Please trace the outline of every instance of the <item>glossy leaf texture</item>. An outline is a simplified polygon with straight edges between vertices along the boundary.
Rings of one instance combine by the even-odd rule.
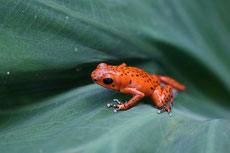
[[[121,152],[128,153],[144,152],[165,153],[214,153],[218,152],[229,153],[230,149],[230,78],[229,62],[230,52],[230,20],[229,13],[230,1],[226,0],[217,1],[212,0],[95,0],[0,0],[0,139],[0,153],[15,153],[19,152],[28,153],[78,153],[86,152],[95,153]],[[128,66],[135,66],[143,69],[148,72],[171,76],[187,86],[187,90],[176,95],[172,119],[165,113],[158,115],[150,99],[144,98],[134,108],[114,114],[111,109],[106,108],[106,104],[117,98],[123,102],[131,97],[93,84],[90,77],[90,72],[101,62],[116,65],[126,62]]]

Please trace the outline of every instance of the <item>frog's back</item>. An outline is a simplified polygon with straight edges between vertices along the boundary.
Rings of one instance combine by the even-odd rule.
[[[135,67],[117,66],[109,66],[108,69],[112,72],[114,72],[114,74],[116,77],[116,84],[120,89],[125,88],[134,88],[144,93],[145,93],[146,96],[150,96],[154,90],[156,86],[160,84],[160,81],[158,77],[150,74],[146,72],[141,69]]]

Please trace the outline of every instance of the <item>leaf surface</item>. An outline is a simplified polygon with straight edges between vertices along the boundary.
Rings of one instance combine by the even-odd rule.
[[[44,0],[24,1],[0,0],[0,7],[0,103],[0,153],[28,152],[49,153],[53,152],[62,153],[88,152],[93,153],[121,152],[188,153],[214,153],[218,152],[225,153],[230,152],[230,105],[229,101],[230,91],[229,69],[230,45],[230,23],[229,12],[230,2],[226,0],[219,1],[197,0],[192,1],[186,0],[139,0],[84,0],[68,1],[56,0],[48,1]],[[171,76],[187,86],[187,90],[176,95],[172,119],[165,113],[158,115],[150,99],[144,98],[134,108],[114,114],[111,109],[106,108],[106,104],[117,98],[122,101],[129,100],[129,96],[109,90],[92,83],[90,74],[99,62],[116,65],[126,62],[128,66],[135,66],[143,69],[148,72]]]

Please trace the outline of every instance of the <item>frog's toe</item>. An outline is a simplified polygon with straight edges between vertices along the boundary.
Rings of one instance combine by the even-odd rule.
[[[116,107],[117,109],[117,105],[109,103],[106,105],[109,109],[109,107]]]
[[[119,107],[118,109],[114,109],[113,112],[116,113],[120,110]]]
[[[121,102],[117,99],[113,99],[113,101],[119,103],[117,104],[122,104],[122,102]]]
[[[165,105],[163,108],[157,111],[158,115],[159,114],[163,112],[167,110],[165,110]]]
[[[168,114],[171,118],[172,116],[172,114],[169,110]]]
[[[173,107],[173,103],[169,102],[171,103],[169,105],[171,110]]]

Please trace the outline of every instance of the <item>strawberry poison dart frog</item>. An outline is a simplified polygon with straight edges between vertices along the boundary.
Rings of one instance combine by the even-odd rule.
[[[170,117],[172,116],[171,110],[173,106],[173,88],[174,88],[180,91],[185,91],[185,86],[179,83],[170,77],[153,74],[149,74],[141,69],[134,67],[129,67],[124,63],[118,66],[107,65],[106,63],[100,63],[95,70],[91,73],[91,77],[94,82],[104,87],[118,91],[122,93],[133,95],[133,96],[128,102],[124,103],[121,102],[117,99],[112,100],[118,104],[107,104],[107,107],[115,107],[114,112],[116,113],[120,110],[126,110],[134,105],[144,97],[150,97],[155,105],[159,109],[157,112],[158,114],[162,112],[167,111]],[[161,81],[167,85],[163,86],[161,85]],[[169,100],[171,102],[168,104]]]

